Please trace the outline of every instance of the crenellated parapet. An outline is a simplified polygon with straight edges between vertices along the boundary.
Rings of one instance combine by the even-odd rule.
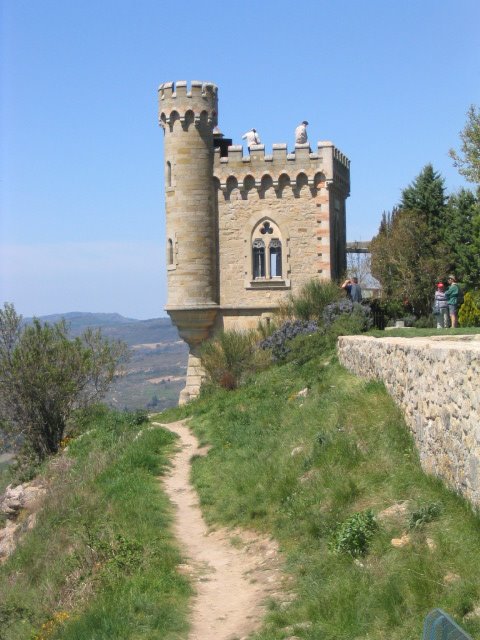
[[[160,84],[158,95],[159,119],[163,132],[165,190],[167,298],[166,310],[190,349],[186,386],[179,400],[184,402],[198,394],[203,375],[199,354],[200,345],[218,330],[255,328],[259,322],[268,324],[274,312],[289,294],[296,295],[310,279],[337,280],[346,270],[346,200],[350,191],[350,161],[331,141],[321,141],[311,148],[309,143],[287,147],[285,143],[275,144],[266,152],[265,145],[251,145],[246,156],[242,145],[236,145],[217,128],[218,112],[218,87],[211,82],[179,81]]]
[[[159,105],[159,124],[164,128],[168,126],[172,127],[175,121],[179,120],[183,126],[188,126],[192,121],[197,125],[202,121],[212,128],[217,125],[218,111],[218,92],[216,84],[192,80],[189,87],[187,81],[178,81],[176,82],[168,82],[161,84],[158,91]]]
[[[316,152],[311,152],[309,144],[296,144],[294,153],[289,153],[285,143],[273,144],[271,154],[267,155],[263,144],[250,146],[250,155],[243,155],[243,145],[228,146],[228,156],[222,157],[219,150],[215,150],[214,167],[214,177],[218,180],[220,189],[227,194],[233,188],[237,188],[246,195],[253,187],[261,193],[272,186],[280,198],[283,186],[290,185],[297,194],[306,184],[312,191],[318,188],[320,184],[328,186],[334,185],[346,198],[350,193],[350,160],[329,141],[318,142]]]

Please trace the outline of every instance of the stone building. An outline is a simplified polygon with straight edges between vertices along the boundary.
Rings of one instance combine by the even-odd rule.
[[[272,155],[266,155],[264,145],[251,145],[249,155],[244,155],[242,146],[233,145],[218,132],[218,90],[213,83],[180,81],[163,83],[159,89],[159,120],[165,135],[165,178],[168,296],[166,310],[190,349],[186,386],[179,399],[182,403],[197,394],[202,379],[197,355],[199,344],[217,330],[256,327],[260,320],[269,318],[280,302],[289,293],[296,294],[305,282],[313,278],[339,279],[346,270],[346,225],[345,202],[350,190],[349,160],[329,141],[319,142],[313,151],[308,144],[296,144],[294,152],[289,153],[286,144],[273,144]]]

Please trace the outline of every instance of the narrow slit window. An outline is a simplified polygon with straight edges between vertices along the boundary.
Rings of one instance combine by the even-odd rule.
[[[167,186],[170,187],[172,186],[172,173],[171,162],[169,161],[167,161]]]
[[[167,250],[168,260],[168,264],[169,266],[174,264],[174,250],[173,243],[172,239],[168,239],[168,246]]]

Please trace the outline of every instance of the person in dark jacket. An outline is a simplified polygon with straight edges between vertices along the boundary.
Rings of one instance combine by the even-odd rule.
[[[449,312],[450,317],[451,327],[454,328],[458,327],[458,306],[459,288],[454,275],[450,275],[448,278],[448,282],[449,286],[445,292],[445,295],[447,300]]]
[[[342,284],[342,288],[346,290],[347,298],[349,298],[352,302],[361,303],[362,299],[362,293],[360,285],[358,283],[358,278],[354,277],[353,278],[345,280],[346,281]]]

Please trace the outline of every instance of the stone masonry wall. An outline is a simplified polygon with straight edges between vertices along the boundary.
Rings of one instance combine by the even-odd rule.
[[[256,326],[259,319],[275,309],[288,293],[296,294],[307,281],[313,278],[329,280],[343,274],[345,266],[345,200],[349,193],[349,160],[330,142],[319,142],[315,153],[311,152],[308,144],[296,145],[294,153],[288,153],[286,144],[274,144],[272,155],[265,155],[264,145],[253,146],[245,157],[241,146],[229,146],[228,156],[222,157],[218,148],[215,153],[214,174],[218,219],[219,328],[226,328]],[[276,228],[273,237],[281,240],[282,254],[282,276],[274,278],[255,279],[253,275],[252,242],[254,231],[267,219]],[[338,245],[344,250],[339,252]]]
[[[387,389],[404,412],[407,423],[413,434],[424,470],[440,477],[452,488],[463,495],[476,507],[480,507],[480,336],[441,336],[429,338],[377,338],[362,336],[339,337],[338,350],[340,362],[353,373],[360,376],[383,381]]]

